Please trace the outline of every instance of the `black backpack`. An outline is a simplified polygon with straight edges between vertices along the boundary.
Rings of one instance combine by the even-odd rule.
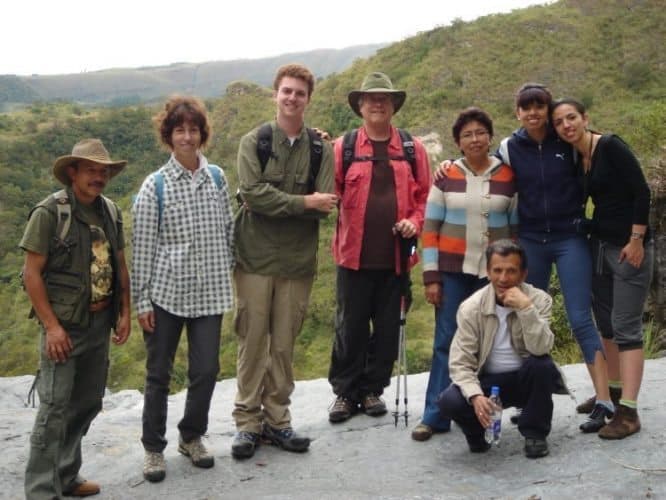
[[[358,134],[358,128],[345,134],[343,138],[343,161],[342,166],[343,178],[345,177],[349,168],[353,162],[364,161],[372,161],[381,159],[370,156],[354,156],[355,150],[355,146]],[[414,141],[411,135],[405,130],[398,128],[397,130],[400,136],[402,145],[403,152],[402,156],[389,156],[388,160],[408,161],[411,167],[413,179],[417,180],[417,173]]]
[[[306,128],[310,144],[310,167],[308,179],[308,193],[315,193],[315,182],[319,172],[322,160],[323,148],[322,140],[315,130],[310,128]],[[277,155],[272,150],[272,139],[273,131],[270,123],[266,123],[259,128],[256,151],[260,163],[262,175],[270,157],[277,159]]]

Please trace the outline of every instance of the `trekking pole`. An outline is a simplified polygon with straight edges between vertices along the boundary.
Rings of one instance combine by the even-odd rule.
[[[404,416],[405,422],[405,426],[408,426],[408,399],[407,376],[406,328],[406,316],[409,306],[408,301],[408,297],[410,285],[409,274],[407,267],[409,258],[415,250],[415,238],[408,239],[400,237],[401,286],[400,319],[398,354],[396,376],[396,389],[394,419],[394,423],[396,427],[400,416]],[[400,397],[401,375],[404,388],[404,412],[399,412]]]

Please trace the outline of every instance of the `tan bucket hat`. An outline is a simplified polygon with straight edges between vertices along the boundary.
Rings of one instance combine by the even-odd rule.
[[[395,90],[390,79],[386,74],[379,72],[373,72],[366,76],[362,82],[361,89],[352,91],[348,95],[348,101],[350,106],[357,115],[361,116],[359,105],[359,97],[365,93],[387,93],[392,95],[394,104],[394,113],[397,113],[404,103],[406,98],[406,92],[402,90]]]
[[[107,150],[100,139],[84,139],[75,144],[70,155],[62,156],[56,159],[53,168],[53,174],[63,185],[70,185],[71,181],[66,171],[66,167],[79,160],[87,160],[110,167],[110,177],[112,178],[122,171],[127,163],[127,160],[112,160]]]

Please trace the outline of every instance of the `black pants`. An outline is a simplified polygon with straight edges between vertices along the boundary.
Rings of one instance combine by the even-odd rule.
[[[382,395],[384,387],[389,385],[394,362],[397,358],[400,326],[400,311],[401,281],[393,270],[353,270],[337,267],[337,293],[336,334],[329,373],[329,381],[335,394],[356,402],[369,393]]]
[[[499,386],[501,400],[504,408],[515,406],[523,409],[518,420],[518,430],[525,438],[544,438],[550,433],[553,408],[552,396],[560,375],[550,356],[531,356],[526,359],[520,369],[516,371],[497,374],[481,374],[480,381],[484,395],[488,396],[492,386]],[[458,386],[451,384],[440,396],[438,402],[440,413],[444,418],[450,418],[456,422],[470,441],[482,440],[485,431],[474,412],[474,408],[463,396]]]
[[[155,316],[155,331],[151,333],[144,332],[144,340],[147,352],[143,415],[142,417],[143,429],[142,442],[146,450],[154,452],[162,452],[168,443],[165,439],[169,386],[175,355],[180,338],[183,326],[187,326],[188,350],[188,378],[189,382],[183,418],[179,422],[178,427],[183,440],[187,442],[206,433],[207,429],[209,408],[219,369],[219,352],[222,315],[216,315],[193,318],[187,318],[174,315],[153,304]]]

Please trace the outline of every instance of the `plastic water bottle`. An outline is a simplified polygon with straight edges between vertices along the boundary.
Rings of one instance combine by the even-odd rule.
[[[493,411],[491,414],[491,423],[485,432],[485,436],[486,442],[490,444],[499,445],[501,434],[501,423],[503,407],[499,395],[499,386],[492,386],[491,390],[491,394],[489,398],[493,406]]]

